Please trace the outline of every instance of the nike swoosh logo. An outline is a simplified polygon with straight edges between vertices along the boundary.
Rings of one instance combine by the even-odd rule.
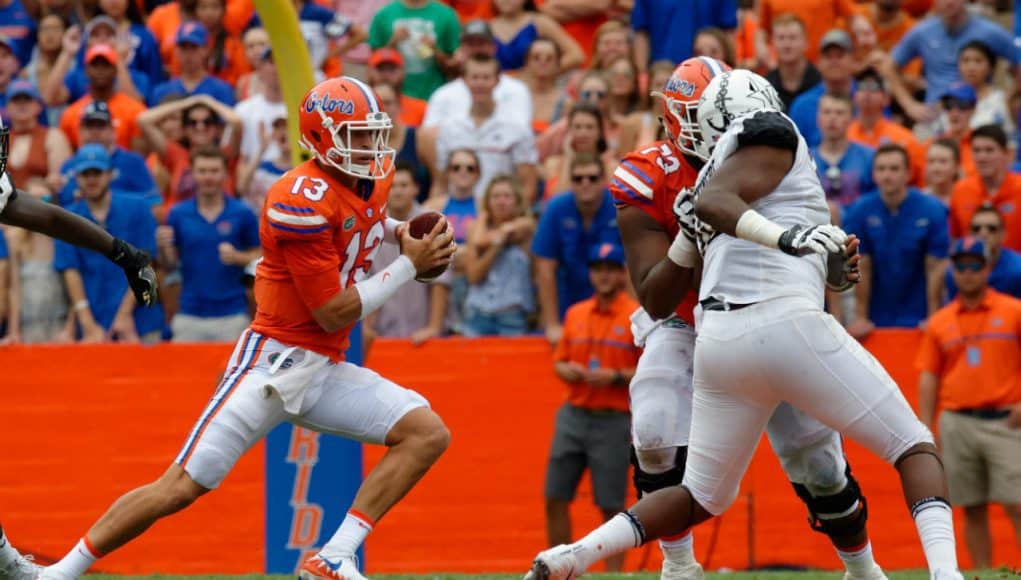
[[[381,282],[385,282],[390,276],[390,272],[389,271],[385,271],[387,272],[384,272]]]

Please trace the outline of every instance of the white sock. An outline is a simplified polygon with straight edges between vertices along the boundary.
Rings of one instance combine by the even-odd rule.
[[[91,548],[87,539],[83,537],[77,544],[63,559],[49,567],[45,571],[45,576],[50,577],[69,578],[76,579],[84,574],[95,561],[99,559],[102,555],[97,553],[93,548]]]
[[[911,512],[915,522],[930,572],[934,573],[938,570],[952,571],[956,572],[958,567],[952,516],[952,511],[948,503],[941,498],[930,497],[916,502],[912,507]]]
[[[577,552],[577,559],[583,570],[588,568],[597,561],[622,553],[629,549],[639,547],[644,539],[644,532],[637,527],[631,516],[625,513],[621,512],[574,544],[583,548]]]
[[[354,556],[356,552],[375,525],[372,519],[355,510],[349,510],[341,525],[328,542],[324,545],[319,554],[322,558],[333,561]]]
[[[678,564],[690,564],[696,562],[693,549],[693,533],[689,530],[680,537],[671,539],[660,539],[659,544],[665,559]]]
[[[876,566],[874,559],[870,541],[867,540],[863,546],[846,550],[839,548],[836,549],[837,554],[844,564],[847,572],[854,576],[864,576]]]

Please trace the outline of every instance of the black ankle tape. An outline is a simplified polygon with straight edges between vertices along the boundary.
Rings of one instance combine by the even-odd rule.
[[[637,542],[636,546],[640,546],[646,543],[646,533],[643,525],[637,516],[629,510],[625,510],[622,514],[629,519],[635,533]]]
[[[931,496],[920,499],[911,506],[910,511],[912,518],[916,518],[918,514],[927,509],[934,507],[944,507],[949,510],[952,510],[951,505],[947,499],[937,496]]]

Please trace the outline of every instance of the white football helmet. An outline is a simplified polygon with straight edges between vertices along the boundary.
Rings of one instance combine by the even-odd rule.
[[[699,156],[708,161],[716,144],[733,120],[755,112],[764,111],[783,112],[783,104],[773,86],[763,77],[751,71],[743,69],[737,69],[715,76],[703,92],[698,103],[697,112],[701,141],[697,147]]]

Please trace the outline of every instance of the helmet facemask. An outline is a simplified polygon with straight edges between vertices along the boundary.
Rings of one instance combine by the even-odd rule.
[[[327,150],[325,155],[319,154],[314,146],[302,136],[302,145],[311,151],[316,152],[316,156],[319,161],[344,173],[358,178],[376,180],[385,178],[393,169],[396,152],[389,145],[389,136],[393,125],[389,115],[384,112],[369,113],[364,120],[352,121],[344,121],[336,124],[332,118],[326,115],[321,106],[317,106],[316,110],[322,119],[322,126],[329,134],[333,145]],[[355,149],[348,145],[354,142],[354,137],[366,133],[371,134],[371,149]],[[371,156],[371,163],[356,163],[354,157]]]
[[[698,121],[698,100],[681,100],[673,98],[658,91],[653,91],[650,96],[661,99],[663,103],[664,115],[668,115],[674,122],[664,122],[668,135],[678,148],[684,153],[705,161],[709,159],[711,153],[706,151]],[[671,124],[679,128],[675,136],[670,129]]]

